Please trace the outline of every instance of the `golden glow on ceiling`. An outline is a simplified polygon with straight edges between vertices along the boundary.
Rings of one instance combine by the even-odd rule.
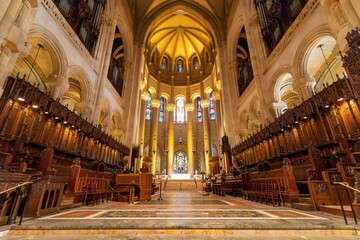
[[[161,55],[165,54],[174,59],[180,56],[184,57],[188,59],[195,54],[199,55],[205,48],[209,52],[211,52],[211,39],[205,28],[197,21],[183,11],[176,11],[174,13],[155,25],[149,40],[150,51],[158,50]]]

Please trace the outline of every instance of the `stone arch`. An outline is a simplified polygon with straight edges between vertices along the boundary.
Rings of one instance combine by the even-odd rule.
[[[59,76],[64,77],[66,74],[67,64],[66,55],[60,43],[52,33],[46,29],[38,25],[34,24],[30,30],[27,38],[25,43],[26,47],[29,51],[27,56],[18,58],[13,71],[12,75],[18,74],[22,75],[26,74],[29,82],[39,84],[39,88],[44,91],[48,91],[46,81],[50,77],[55,76]],[[36,56],[36,63],[35,63],[32,71],[30,70]],[[39,49],[38,44],[44,47]],[[29,76],[30,71],[31,75]]]
[[[199,94],[201,93],[193,93],[191,96],[191,102],[194,103],[197,98],[202,96]]]
[[[93,95],[93,91],[91,83],[89,79],[91,79],[90,78],[86,72],[79,66],[75,65],[74,65],[70,67],[68,71],[67,78],[73,78],[77,80],[79,82],[80,86],[81,93],[80,94],[80,101],[83,102],[89,102],[92,95]]]
[[[49,53],[51,57],[53,68],[52,74],[54,74],[62,76],[66,76],[66,73],[68,64],[65,52],[62,47],[61,44],[56,37],[51,32],[44,28],[38,25],[34,24],[30,30],[29,33],[27,40],[33,38],[37,38],[41,41],[39,42],[44,45],[44,49],[46,49]]]
[[[317,39],[318,39],[322,37],[329,36],[335,39],[335,38],[331,30],[328,25],[322,25],[312,30],[308,35],[300,44],[294,58],[294,75],[292,75],[296,78],[303,76],[307,74],[307,66],[310,54],[310,53],[309,49],[313,49],[316,45]]]
[[[272,102],[281,102],[281,96],[279,91],[278,90],[280,89],[281,81],[279,81],[280,77],[284,75],[285,74],[291,74],[289,75],[293,76],[293,70],[291,66],[285,65],[287,66],[280,67],[273,76],[268,89],[271,94],[272,92],[271,96],[269,96]]]
[[[284,110],[287,108],[292,108],[298,105],[300,105],[301,101],[301,100],[298,93],[294,90],[293,85],[293,80],[294,82],[293,76],[289,73],[284,73],[279,76],[278,77],[276,81],[276,87],[278,87],[274,89],[275,93],[274,93],[277,97],[277,99],[276,99],[278,103],[285,103],[286,107]]]

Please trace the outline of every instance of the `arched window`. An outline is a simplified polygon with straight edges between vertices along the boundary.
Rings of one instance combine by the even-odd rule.
[[[164,57],[162,59],[161,65],[161,69],[166,70],[167,68],[167,59],[168,58]]]
[[[151,120],[151,95],[149,91],[146,103],[146,120]]]
[[[179,151],[180,152],[176,152],[174,158],[174,165],[173,163],[174,169],[174,173],[188,173],[188,160],[187,156],[185,152]]]
[[[165,104],[166,100],[162,95],[160,98],[159,116],[159,122],[163,123],[164,121],[165,123],[165,114],[164,116]]]
[[[180,73],[184,72],[184,66],[183,59],[182,61],[181,59],[177,61],[177,72]]]
[[[193,60],[193,66],[194,70],[199,70],[201,66],[199,61],[198,57],[195,57]]]
[[[198,122],[202,122],[203,121],[202,114],[201,102],[201,98],[199,97],[197,97],[196,100],[197,118],[197,119]]]
[[[209,110],[210,120],[214,120],[216,119],[215,112],[215,104],[214,99],[212,95],[212,93],[210,93],[210,101]]]
[[[185,123],[186,121],[185,101],[183,98],[182,98],[178,98],[176,102],[176,108],[174,114],[175,123]]]

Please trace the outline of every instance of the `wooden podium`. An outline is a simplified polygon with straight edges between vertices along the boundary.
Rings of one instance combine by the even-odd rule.
[[[148,173],[141,173],[139,174],[116,174],[114,182],[114,184],[112,187],[114,190],[119,192],[120,194],[123,193],[129,194],[129,201],[133,202],[136,197],[139,201],[150,200],[151,200],[152,180],[152,174]]]

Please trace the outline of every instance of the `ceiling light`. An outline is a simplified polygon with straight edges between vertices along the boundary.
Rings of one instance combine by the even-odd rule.
[[[342,97],[340,97],[336,100],[339,102],[344,100],[344,98]]]
[[[60,118],[56,116],[55,119],[58,120]]]
[[[323,107],[328,108],[330,107],[329,104],[327,104]]]
[[[33,103],[32,108],[37,109],[39,108],[39,106],[35,104],[34,105]]]
[[[303,119],[306,120],[307,118],[307,116],[304,116]]]
[[[24,98],[20,97],[18,97],[18,100],[22,102],[26,101],[25,100]]]

